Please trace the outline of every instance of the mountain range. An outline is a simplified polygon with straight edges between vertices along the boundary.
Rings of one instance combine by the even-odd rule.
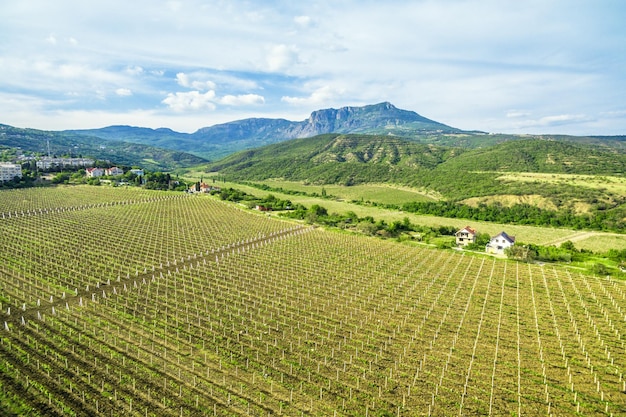
[[[626,147],[626,136],[601,137],[547,136],[499,134],[489,134],[479,131],[466,131],[446,125],[424,117],[413,111],[399,109],[388,102],[356,107],[315,110],[307,119],[300,121],[290,121],[285,119],[249,118],[202,128],[193,133],[182,133],[166,128],[155,129],[129,126],[112,126],[96,129],[56,131],[17,128],[0,124],[0,147],[20,147],[25,150],[46,153],[48,141],[53,154],[75,153],[100,159],[108,159],[119,164],[140,165],[150,169],[168,170],[217,160],[239,151],[258,148],[299,138],[308,138],[325,134],[350,134],[375,135],[393,138],[403,138],[418,143],[439,145],[467,149],[488,147],[507,141],[525,139],[544,139],[582,143],[622,150]]]
[[[176,132],[167,128],[154,129],[126,126],[113,126],[97,129],[65,131],[68,133],[98,137],[102,139],[123,141],[143,144],[192,153],[201,157],[214,160],[240,150],[253,148],[297,138],[305,138],[328,133],[350,133],[383,134],[413,138],[435,135],[464,133],[463,131],[426,118],[415,112],[399,109],[387,102],[358,107],[343,107],[339,109],[324,109],[315,111],[304,121],[291,121],[284,119],[250,118],[202,128],[191,134]]]

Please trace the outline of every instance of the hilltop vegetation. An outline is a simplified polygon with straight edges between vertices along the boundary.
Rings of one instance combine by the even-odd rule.
[[[185,152],[165,149],[147,145],[120,141],[107,141],[88,136],[77,134],[17,128],[5,125],[0,125],[0,146],[8,148],[20,148],[25,151],[47,154],[49,142],[51,155],[68,155],[90,157],[95,159],[115,161],[118,165],[139,166],[152,170],[168,170],[200,164],[207,161],[201,158]]]
[[[626,216],[624,193],[579,182],[518,181],[502,174],[519,172],[534,173],[551,173],[555,175],[614,175],[626,171],[626,155],[613,148],[600,148],[582,144],[534,139],[502,143],[488,148],[464,149],[421,144],[398,138],[384,136],[331,134],[286,142],[236,154],[210,165],[209,169],[235,180],[258,181],[278,179],[316,184],[339,184],[348,185],[385,182],[399,184],[432,191],[442,196],[447,201],[403,205],[402,209],[419,213],[500,222],[510,222],[620,231],[625,227],[623,220]],[[498,195],[519,197],[519,202],[505,205],[493,197]],[[532,201],[541,201],[542,207],[531,204]]]
[[[298,139],[253,150],[240,152],[208,166],[209,171],[217,171],[235,179],[258,180],[276,178],[322,184],[351,184],[375,182],[390,182],[418,187],[427,187],[439,192],[449,199],[456,200],[478,196],[500,194],[506,191],[498,177],[504,172],[537,172],[606,175],[624,172],[626,168],[626,155],[611,149],[599,149],[577,144],[534,139],[525,141],[505,142],[491,147],[472,150],[421,144],[403,139],[384,136],[328,134],[306,139]],[[533,184],[511,182],[506,189],[507,194],[526,194]],[[558,185],[544,185],[536,191],[543,195],[559,195]]]
[[[421,144],[398,138],[382,136],[329,134],[303,139],[298,139],[253,150],[245,151],[235,154],[209,166],[210,171],[218,171],[236,179],[255,179],[280,178],[318,183],[335,183],[352,184],[372,182],[397,182],[402,178],[407,179],[433,169],[452,156],[465,151]]]

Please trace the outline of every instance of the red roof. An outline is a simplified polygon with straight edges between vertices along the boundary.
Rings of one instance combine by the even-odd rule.
[[[472,228],[470,226],[466,226],[466,227],[460,230],[459,232],[462,232],[464,230],[469,232],[470,233],[475,235],[476,233],[476,231]]]

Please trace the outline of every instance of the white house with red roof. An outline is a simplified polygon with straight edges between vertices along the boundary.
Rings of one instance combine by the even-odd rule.
[[[104,175],[104,171],[103,169],[94,167],[95,168],[86,168],[85,170],[87,178],[88,177],[100,177]]]
[[[477,234],[476,230],[470,227],[471,226],[467,226],[460,230],[455,233],[456,241],[457,246],[466,246],[471,243],[475,243]]]
[[[110,167],[112,168],[107,168],[105,171],[106,175],[110,176],[114,176],[123,175],[124,173],[124,172],[121,168],[115,167]]]

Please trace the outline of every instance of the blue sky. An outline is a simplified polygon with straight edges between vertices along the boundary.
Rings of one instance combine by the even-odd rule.
[[[438,0],[392,1],[354,0],[316,1],[98,0],[22,0],[1,2],[0,14],[0,124],[54,130],[101,127],[122,124],[191,132],[204,127],[253,116],[305,120],[313,110],[387,102],[460,129],[513,133],[548,133],[613,135],[626,133],[626,2],[619,0]]]

